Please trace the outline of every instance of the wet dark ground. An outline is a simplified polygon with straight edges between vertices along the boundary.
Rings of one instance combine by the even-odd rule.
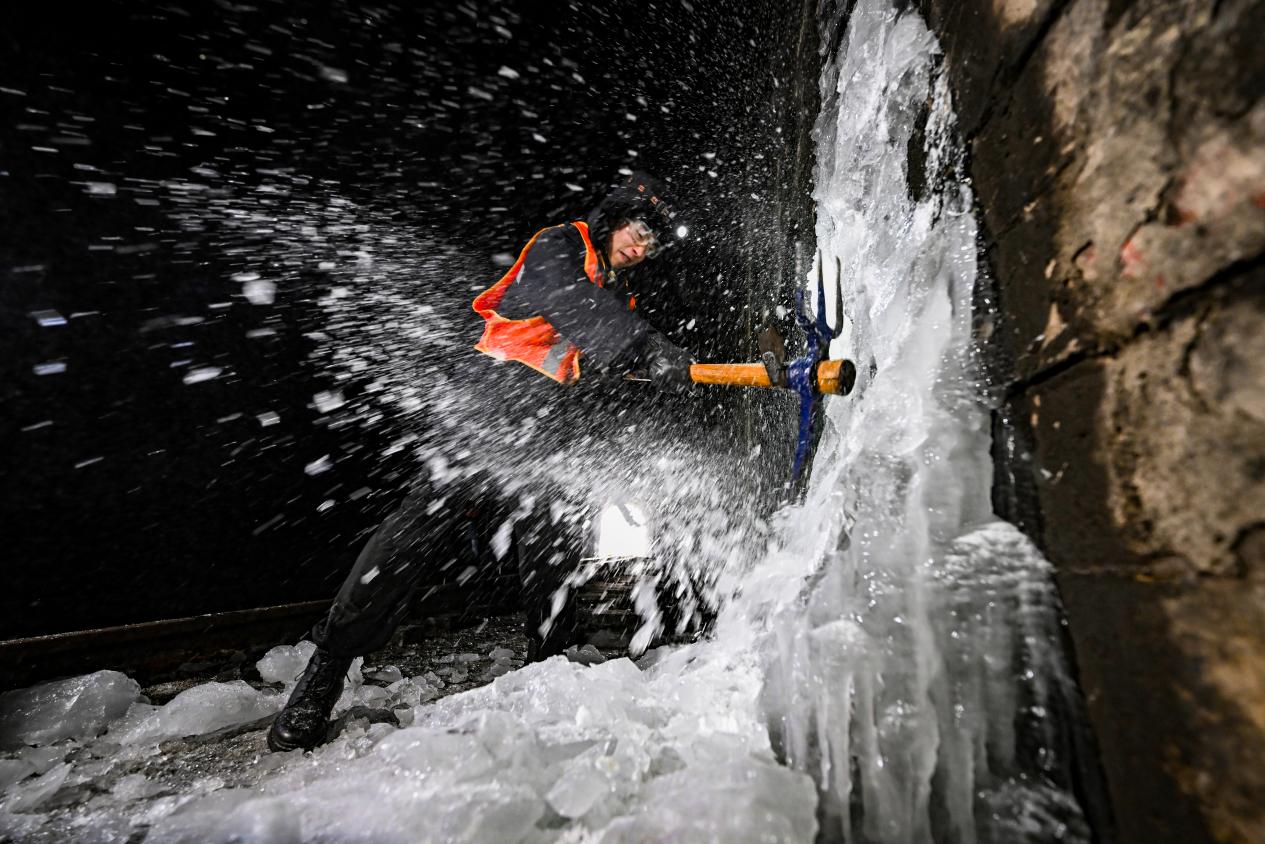
[[[521,655],[526,652],[527,640],[523,632],[524,618],[520,613],[486,618],[472,625],[460,626],[440,619],[421,624],[402,626],[386,647],[366,657],[363,669],[367,683],[373,684],[372,672],[394,665],[407,677],[434,671],[447,681],[446,672],[460,654],[478,654],[480,659],[469,663],[469,680],[445,685],[442,696],[483,684],[475,680],[493,661],[486,655],[494,648],[508,648]],[[255,660],[263,654],[243,654],[238,661],[228,665],[187,667],[186,676],[146,686],[143,691],[152,703],[161,705],[191,686],[214,680],[223,682],[242,679],[259,688],[275,689],[279,686],[262,682],[255,668]]]

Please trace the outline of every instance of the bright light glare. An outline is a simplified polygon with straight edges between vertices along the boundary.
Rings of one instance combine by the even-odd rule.
[[[678,238],[685,238],[688,234],[688,229],[685,225],[681,225],[676,229],[676,233]]]
[[[597,556],[602,558],[615,557],[649,557],[651,549],[650,536],[647,518],[639,506],[631,504],[609,504],[601,512],[598,523]]]

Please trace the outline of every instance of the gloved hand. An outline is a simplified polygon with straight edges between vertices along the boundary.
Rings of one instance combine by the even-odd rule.
[[[693,388],[693,383],[690,374],[690,365],[695,362],[692,356],[684,349],[674,344],[661,334],[653,332],[648,337],[643,355],[644,364],[651,382],[661,389],[670,392],[683,392]]]

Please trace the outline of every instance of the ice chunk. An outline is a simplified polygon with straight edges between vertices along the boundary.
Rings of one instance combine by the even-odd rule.
[[[70,748],[64,745],[25,748],[17,753],[18,758],[33,765],[35,773],[43,774],[58,763],[64,760]]]
[[[71,785],[76,785],[96,780],[107,775],[115,766],[118,760],[110,758],[91,758],[84,761],[79,753],[73,757],[68,754],[67,758],[75,763],[75,769],[66,784]]]
[[[607,736],[604,731],[580,726],[573,723],[543,725],[535,729],[538,740],[537,759],[548,767],[564,763],[606,740]]]
[[[694,766],[651,780],[639,797],[640,813],[611,823],[602,839],[605,844],[628,844],[651,840],[718,841],[736,844],[776,841],[813,841],[817,831],[815,786],[808,776],[756,758],[733,757],[723,766]]]
[[[394,705],[415,706],[435,698],[437,694],[437,688],[426,682],[424,678],[411,678],[401,680],[391,684],[387,689],[389,699]]]
[[[517,655],[515,651],[508,648],[498,647],[490,651],[488,655],[492,660],[502,662],[514,659]]]
[[[111,724],[106,734],[106,740],[117,743],[120,735],[127,734],[158,711],[160,707],[142,701],[138,701],[130,707],[125,715]]]
[[[398,767],[456,781],[475,779],[490,772],[497,764],[476,736],[437,730],[425,727],[412,727],[390,734],[379,743],[374,751]]]
[[[352,696],[352,706],[367,706],[371,709],[384,709],[392,704],[391,693],[380,686],[359,686]]]
[[[136,773],[121,777],[109,791],[113,796],[125,801],[131,801],[150,796],[163,790],[162,785],[150,781],[144,774]]]
[[[513,666],[508,662],[495,662],[481,675],[481,679],[487,681],[508,673],[513,670]]]
[[[221,789],[201,798],[189,801],[155,823],[144,840],[153,844],[226,844],[233,841],[268,842],[272,844],[296,844],[302,840],[296,821],[292,816],[289,824],[268,823],[266,806],[280,801],[253,799],[257,796],[248,789]],[[241,812],[249,805],[256,811]]]
[[[114,720],[122,716],[140,696],[140,686],[134,681],[118,671],[105,670],[81,676],[47,683],[0,694],[0,748],[12,749],[24,745],[46,745],[64,739],[88,739],[97,736]]]
[[[356,657],[352,662],[347,673],[347,679],[350,685],[354,687],[361,685],[364,681],[362,669],[364,661],[363,657]]]
[[[353,690],[352,705],[361,705],[372,708],[381,707],[386,704],[391,696],[390,692],[382,687],[370,685],[363,685]]]
[[[641,625],[635,633],[629,644],[629,652],[635,656],[639,656],[644,653],[653,641],[661,634],[663,629],[660,620],[655,616]]]
[[[577,710],[590,694],[578,677],[584,668],[569,662],[559,655],[524,667],[496,678],[492,683],[495,693],[508,699],[515,710],[520,711],[530,721],[541,723],[573,720]]]
[[[603,662],[600,667],[596,667],[589,673],[595,678],[607,682],[612,682],[622,684],[630,691],[635,687],[644,687],[645,681],[645,676],[641,669],[628,656]]]
[[[509,762],[520,749],[533,750],[534,737],[519,723],[518,719],[508,713],[492,710],[479,713],[461,725],[463,729],[473,729],[480,742],[489,753],[500,762]]]
[[[272,304],[275,298],[277,287],[274,281],[263,279],[258,279],[244,282],[241,294],[251,303],[257,305]]]
[[[363,771],[357,779],[331,779],[284,798],[297,814],[302,814],[304,829],[320,830],[319,840],[334,842],[396,842],[429,841],[469,844],[522,842],[529,836],[546,809],[541,798],[528,787],[491,782],[465,783],[456,788],[432,790],[420,787],[410,778],[403,780],[409,786],[402,788],[401,778]],[[257,809],[259,801],[243,805],[234,814],[241,817]],[[259,837],[236,840],[259,841]],[[203,840],[226,841],[223,837]],[[265,839],[287,841],[299,839]]]
[[[198,794],[205,794],[218,791],[224,788],[226,784],[222,777],[216,776],[209,776],[196,779],[189,787],[191,792]]]
[[[320,413],[328,413],[343,407],[345,403],[345,399],[341,391],[334,390],[332,391],[320,391],[314,394],[313,399],[313,404]]]
[[[36,814],[29,815],[12,813],[0,806],[0,829],[6,836],[5,841],[21,841],[34,840],[34,835],[44,824],[45,820],[43,816]]]
[[[37,768],[29,761],[22,759],[0,759],[0,791],[4,791],[12,785],[35,773]]]
[[[297,646],[281,645],[271,648],[255,665],[264,682],[289,684],[295,682],[305,669],[316,647],[314,643],[302,640]]]
[[[5,807],[9,812],[28,812],[36,809],[59,790],[74,767],[69,763],[61,763],[33,780],[16,785],[8,792]]]
[[[153,741],[174,737],[205,734],[227,727],[248,723],[274,713],[282,707],[286,699],[284,695],[264,693],[253,688],[242,680],[226,683],[212,682],[187,689],[137,723],[130,729],[122,732],[114,739],[123,744]]]
[[[403,679],[403,674],[397,666],[391,665],[366,672],[365,676],[370,679],[380,683],[391,684]]]
[[[546,801],[560,816],[573,819],[579,818],[588,813],[600,801],[612,793],[611,777],[597,763],[606,758],[602,747],[595,747],[572,759],[546,796]]]
[[[662,659],[669,655],[674,649],[670,646],[660,646],[647,651],[637,659],[636,664],[641,670],[646,671],[658,664]]]
[[[544,804],[534,791],[524,786],[507,786],[495,783],[480,784],[451,794],[443,804],[436,806],[438,840],[479,844],[483,842],[520,842],[534,830],[537,821],[544,813]]]
[[[513,522],[507,519],[499,528],[491,540],[491,547],[497,560],[503,559],[509,551],[512,541],[512,534]]]
[[[188,371],[183,378],[184,383],[190,385],[215,379],[224,372],[221,367],[206,366],[194,368]]]

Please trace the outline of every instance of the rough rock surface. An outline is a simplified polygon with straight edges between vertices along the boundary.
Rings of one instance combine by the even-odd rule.
[[[1265,26],[1265,3],[1255,0],[968,0],[924,0],[920,5],[941,38],[968,148],[998,312],[989,323],[995,371],[1007,388],[1002,414],[1016,439],[996,448],[1020,497],[1021,520],[1057,565],[1121,841],[1265,841],[1265,445],[1265,52],[1258,43]]]

